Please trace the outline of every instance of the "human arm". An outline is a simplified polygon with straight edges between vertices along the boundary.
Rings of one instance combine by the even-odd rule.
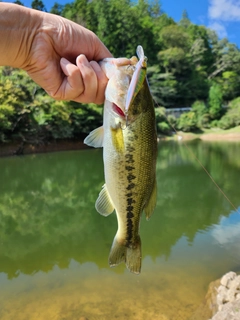
[[[55,99],[70,100],[85,103],[91,102],[102,103],[104,99],[104,93],[107,82],[107,77],[96,62],[112,55],[94,33],[79,25],[59,16],[39,11],[8,3],[0,3],[0,65],[7,65],[26,70],[30,77],[38,84],[45,89],[47,93]]]

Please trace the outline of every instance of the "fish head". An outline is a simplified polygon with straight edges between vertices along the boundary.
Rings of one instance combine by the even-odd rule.
[[[107,112],[109,113],[118,121],[124,126],[127,118],[125,106],[126,106],[126,102],[128,89],[134,72],[136,63],[138,61],[136,57],[132,57],[131,59],[123,58],[107,58],[101,61],[100,64],[101,67],[105,73],[109,80],[105,92],[105,100],[111,103],[104,104],[107,106]]]
[[[137,50],[138,59],[135,55],[131,59],[123,58],[107,58],[101,61],[100,65],[109,80],[105,93],[105,98],[109,103],[107,104],[108,112],[119,122],[124,126],[129,124],[134,121],[142,113],[142,104],[139,100],[139,93],[143,85],[146,85],[146,69],[147,65],[146,61],[147,59],[144,55],[143,48],[138,45]]]
[[[144,90],[142,90],[143,86],[148,86],[146,75],[147,69],[147,58],[144,54],[143,48],[140,46],[137,47],[137,54],[139,59],[135,65],[134,72],[131,79],[127,94],[125,109],[125,114],[127,115],[128,121],[130,123],[136,120],[137,117],[143,112],[143,108],[146,104],[144,95],[140,94],[140,92]]]

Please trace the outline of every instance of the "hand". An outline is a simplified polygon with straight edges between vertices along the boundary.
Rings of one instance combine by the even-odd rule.
[[[55,99],[68,100],[73,100],[78,102],[87,103],[92,102],[101,104],[104,100],[104,94],[106,85],[108,80],[97,62],[101,59],[112,56],[108,50],[94,33],[77,24],[58,16],[12,4],[0,3],[0,37],[2,42],[0,50],[0,65],[9,65],[15,67],[23,68],[35,82],[45,89],[47,93]]]
[[[70,21],[57,16],[46,14],[43,24],[43,29],[48,26],[47,32],[43,32],[37,33],[33,40],[32,47],[27,60],[28,62],[25,68],[31,78],[46,90],[49,95],[56,99],[67,100],[73,100],[78,102],[87,103],[92,102],[100,104],[104,101],[104,92],[108,80],[100,67],[96,61],[112,55],[110,53],[97,37],[97,36],[88,30]]]

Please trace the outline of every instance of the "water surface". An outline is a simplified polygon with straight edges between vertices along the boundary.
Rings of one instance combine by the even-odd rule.
[[[240,209],[240,143],[226,143],[194,142],[188,143],[190,153],[184,144],[172,142],[160,142],[157,167],[158,199],[156,210],[150,221],[146,221],[144,216],[141,222],[141,233],[143,258],[141,275],[137,276],[128,272],[123,264],[113,269],[108,267],[108,255],[117,227],[117,223],[115,213],[106,218],[95,212],[94,204],[103,183],[102,150],[89,150],[4,158],[0,158],[0,320],[7,320],[64,320],[78,320],[84,317],[90,320],[135,319],[185,320],[192,316],[203,300],[210,282],[231,270],[240,271],[240,216],[219,191],[193,157],[191,151],[197,156],[236,207]]]

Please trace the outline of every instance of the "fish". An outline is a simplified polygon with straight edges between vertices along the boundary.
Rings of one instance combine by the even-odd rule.
[[[154,104],[150,91],[146,75],[147,67],[147,60],[142,47],[138,45],[137,50],[138,59],[134,55],[131,59],[121,58],[105,58],[99,64],[109,80],[105,92],[105,97],[103,117],[103,125],[93,131],[85,138],[84,143],[93,147],[103,147],[103,155],[105,182],[94,205],[96,209],[102,216],[108,216],[115,210],[118,223],[118,229],[112,244],[109,256],[109,265],[112,267],[124,262],[129,271],[135,274],[140,274],[142,261],[141,242],[139,233],[141,216],[144,211],[148,221],[155,209],[157,198],[156,168],[157,150],[157,137]]]

